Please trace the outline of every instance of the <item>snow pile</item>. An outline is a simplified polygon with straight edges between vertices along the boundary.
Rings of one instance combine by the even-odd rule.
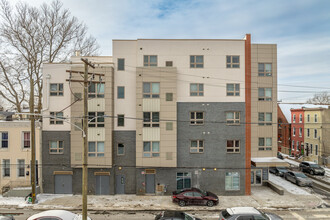
[[[300,162],[297,162],[290,159],[285,159],[283,160],[290,164],[295,166],[299,167]]]
[[[305,189],[298,186],[288,181],[281,177],[275,176],[275,175],[270,173],[269,176],[269,180],[275,184],[282,187],[287,191],[293,194],[300,195],[311,195],[310,193],[305,190]]]

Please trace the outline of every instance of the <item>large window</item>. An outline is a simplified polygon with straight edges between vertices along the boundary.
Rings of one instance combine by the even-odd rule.
[[[191,55],[190,58],[190,68],[203,68],[204,66],[204,60],[202,55]]]
[[[202,140],[191,140],[190,151],[190,153],[203,153],[204,151],[204,141]]]
[[[3,162],[3,177],[10,177],[10,160],[8,159],[3,159],[2,164]]]
[[[239,153],[240,151],[240,141],[238,140],[227,140],[227,145],[226,147],[227,153]]]
[[[204,124],[204,112],[190,112],[190,124],[193,125],[200,125]]]
[[[104,98],[104,94],[105,92],[104,87],[105,89],[105,84],[103,83],[91,83],[88,88],[88,97],[91,98]]]
[[[117,148],[117,155],[124,155],[125,151],[124,148],[124,144],[122,143],[118,143]]]
[[[104,127],[104,121],[105,123],[104,116],[104,112],[88,112],[88,127]]]
[[[192,184],[192,176],[190,172],[178,172],[176,176],[177,187],[177,191],[178,190],[184,189],[191,188]]]
[[[143,85],[143,98],[159,98],[160,96],[160,83],[158,82],[144,82]]]
[[[23,132],[23,148],[30,148],[30,132]]]
[[[272,150],[272,138],[270,137],[261,137],[260,136],[259,141],[258,147],[259,146],[258,150],[262,151],[267,150]]]
[[[240,112],[226,112],[226,121],[227,125],[236,125],[240,124]]]
[[[61,124],[63,124],[63,112],[50,112],[50,124],[56,125]]]
[[[88,157],[104,157],[104,142],[88,142]]]
[[[63,154],[64,150],[64,141],[49,141],[49,153],[52,154]]]
[[[152,141],[145,141],[147,142],[143,142],[143,157],[159,157],[160,155],[160,142],[156,141],[150,142]]]
[[[271,101],[272,99],[272,88],[258,88],[258,100],[261,101]]]
[[[226,90],[227,96],[240,96],[240,84],[227,84],[226,86]]]
[[[258,76],[272,76],[272,64],[270,63],[259,63],[258,66]]]
[[[117,69],[118,71],[122,71],[125,70],[125,59],[123,58],[118,58],[117,60],[118,66],[117,64]]]
[[[51,83],[50,86],[50,96],[63,96],[63,84],[61,83]]]
[[[191,83],[190,86],[190,96],[203,96],[204,94],[204,84],[195,83]]]
[[[258,116],[258,124],[263,126],[264,125],[272,125],[272,113],[269,113],[265,112],[267,113],[262,112],[260,113],[259,111]]]
[[[240,190],[240,177],[239,172],[226,172],[225,183],[225,190]]]
[[[0,148],[8,148],[8,132],[0,132]]]
[[[159,112],[143,112],[143,127],[159,127]]]
[[[117,89],[117,98],[120,99],[124,99],[125,97],[125,87],[123,86],[118,86]]]
[[[18,165],[17,170],[18,168],[17,172],[18,170],[18,177],[25,177],[25,161],[23,158],[22,160],[18,160]]]
[[[229,68],[239,68],[240,66],[240,58],[239,56],[235,56],[231,55],[232,56],[226,56],[226,67]]]
[[[157,66],[157,56],[155,55],[144,55],[144,66]]]

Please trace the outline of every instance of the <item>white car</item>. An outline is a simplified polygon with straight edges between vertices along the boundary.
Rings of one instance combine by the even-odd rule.
[[[73,213],[68,211],[62,210],[48,210],[34,215],[28,218],[27,220],[82,220],[82,215],[76,214]],[[87,218],[88,220],[92,220],[88,217]]]

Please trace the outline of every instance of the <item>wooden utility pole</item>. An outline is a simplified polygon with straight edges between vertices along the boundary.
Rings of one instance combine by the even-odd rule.
[[[32,204],[35,204],[36,196],[36,159],[35,140],[35,127],[34,108],[34,81],[32,76],[30,76],[30,100],[29,98],[30,111],[31,115],[30,116],[31,126],[30,137],[31,157],[31,178],[32,196]]]
[[[96,67],[89,62],[88,63],[88,59],[85,59],[81,58],[81,59],[84,63],[84,70],[85,68],[84,75],[84,93],[83,98],[84,102],[84,106],[83,127],[83,166],[82,181],[83,179],[82,186],[82,201],[83,205],[82,208],[83,220],[87,220],[87,200],[88,180],[88,160],[87,162],[88,156],[88,141],[87,137],[88,133],[88,66],[90,66],[94,69]]]

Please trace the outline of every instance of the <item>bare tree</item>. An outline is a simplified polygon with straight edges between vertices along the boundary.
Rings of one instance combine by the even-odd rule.
[[[33,99],[39,113],[41,112],[42,106],[42,73],[41,68],[43,63],[63,62],[68,60],[75,50],[80,50],[82,55],[96,55],[99,48],[94,37],[87,36],[87,27],[75,17],[70,14],[69,10],[62,8],[63,4],[59,1],[55,0],[49,4],[44,3],[39,8],[31,6],[26,3],[17,3],[13,9],[7,0],[1,0],[0,7],[0,13],[3,21],[0,25],[0,44],[2,48],[6,48],[3,53],[8,57],[17,61],[15,62],[24,64],[24,68],[20,73],[18,78],[11,78],[13,86],[10,90],[21,90],[18,94],[20,93],[22,99],[23,91],[19,82],[13,82],[25,78],[29,81],[29,86],[35,88],[35,97],[29,97],[29,99]],[[15,98],[11,97],[9,102],[15,102],[15,106],[22,105]],[[4,98],[6,94],[3,91],[0,95]],[[0,58],[3,64],[7,61]]]
[[[314,94],[313,98],[308,99],[307,102],[307,103],[312,104],[318,104],[323,105],[321,104],[330,105],[330,95],[329,93],[325,91],[325,92],[318,93]]]

